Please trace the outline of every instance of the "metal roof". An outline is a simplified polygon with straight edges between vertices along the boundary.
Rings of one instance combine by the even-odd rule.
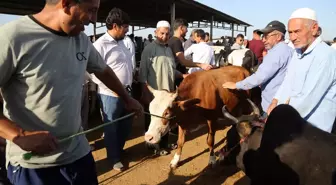
[[[105,19],[109,12],[113,7],[117,7],[128,13],[130,16],[132,21],[132,25],[137,26],[154,27],[159,20],[171,20],[171,4],[175,1],[175,18],[183,18],[189,21],[187,22],[202,21],[210,21],[212,16],[216,22],[224,22],[229,24],[233,23],[242,26],[252,26],[245,22],[193,0],[102,0],[98,14],[98,22],[105,22]],[[0,13],[23,15],[32,14],[41,10],[45,4],[45,0],[0,0]]]

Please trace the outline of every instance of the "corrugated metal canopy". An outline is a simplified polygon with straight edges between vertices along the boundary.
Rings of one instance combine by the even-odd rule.
[[[199,21],[209,21],[213,15],[215,21],[219,22],[232,23],[243,26],[251,26],[251,25],[238,19],[202,4],[192,0],[119,0],[102,0],[98,14],[98,22],[105,22],[105,19],[109,12],[113,7],[117,7],[123,10],[129,14],[132,20],[132,25],[139,26],[154,27],[159,20],[171,20],[170,8],[172,3],[175,2],[176,18],[183,18],[188,20],[188,22]],[[0,13],[23,15],[32,14],[41,10],[45,4],[45,0],[0,0]]]

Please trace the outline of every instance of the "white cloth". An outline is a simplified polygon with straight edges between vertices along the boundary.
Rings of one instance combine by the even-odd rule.
[[[215,65],[214,51],[212,47],[208,45],[204,42],[199,42],[201,43],[191,45],[184,53],[184,56],[188,56],[192,54],[193,60],[195,62],[208,64]],[[197,71],[202,70],[201,68],[197,67],[192,67],[194,68],[190,68],[188,71],[189,74],[194,72]]]
[[[170,25],[168,21],[166,21],[162,20],[164,21],[159,21],[157,24],[156,28],[165,27],[166,28],[170,28]]]
[[[313,10],[309,8],[302,8],[295,10],[291,15],[289,19],[297,19],[295,18],[302,19],[308,19],[312,20],[317,21],[317,19],[316,12]]]
[[[123,40],[119,41],[114,40],[108,33],[106,33],[98,39],[93,45],[101,55],[104,60],[109,67],[111,67],[114,72],[124,86],[131,85],[133,80],[133,76],[132,55],[125,45]],[[112,96],[118,96],[108,88],[94,75],[91,76],[93,80],[98,86],[98,92],[105,95]]]
[[[233,65],[236,66],[242,66],[244,56],[245,56],[246,51],[250,50],[246,48],[245,49],[241,49],[235,50],[230,53],[228,57],[228,63]]]
[[[336,43],[334,43],[330,46],[335,49],[336,49]]]
[[[131,37],[125,36],[124,40],[123,41],[127,49],[129,49],[129,50],[132,55],[132,62],[133,72],[135,71],[136,65],[136,60],[135,56],[136,52],[135,49],[135,45],[131,39],[129,38]]]

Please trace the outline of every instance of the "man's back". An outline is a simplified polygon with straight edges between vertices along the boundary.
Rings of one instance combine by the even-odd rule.
[[[256,40],[254,39],[250,41],[249,44],[249,48],[256,56],[259,62],[261,62],[263,58],[262,53],[263,52],[265,48],[264,43],[260,40]]]
[[[180,52],[184,52],[184,49],[182,43],[180,39],[174,36],[170,38],[168,42],[168,45],[171,49],[173,53],[175,61],[177,65],[176,69],[182,73],[184,73],[185,75],[186,71],[187,71],[185,66],[181,65],[181,63],[177,57],[176,54]]]
[[[214,54],[214,50],[208,45],[204,42],[201,42],[197,44],[194,44],[189,48],[186,50],[184,54],[187,55],[193,54],[192,55],[193,57],[193,61],[201,63],[212,64],[210,65],[215,65]],[[199,68],[190,68],[188,72],[189,73],[196,72],[194,71],[202,70]]]

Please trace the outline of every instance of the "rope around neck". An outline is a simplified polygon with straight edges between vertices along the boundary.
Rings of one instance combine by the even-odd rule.
[[[87,134],[102,128],[113,124],[117,122],[128,118],[135,115],[135,113],[134,112],[129,114],[114,120],[110,122],[105,123],[88,130],[77,133],[69,136],[62,139],[58,140],[58,143],[63,143],[70,140],[75,137],[82,135]],[[34,155],[33,153],[29,152],[24,154],[23,154],[22,158],[25,160],[30,160]],[[170,120],[175,118],[175,115],[174,117],[170,117],[168,118],[152,114],[148,113],[149,112],[144,112],[144,114],[160,118]]]

